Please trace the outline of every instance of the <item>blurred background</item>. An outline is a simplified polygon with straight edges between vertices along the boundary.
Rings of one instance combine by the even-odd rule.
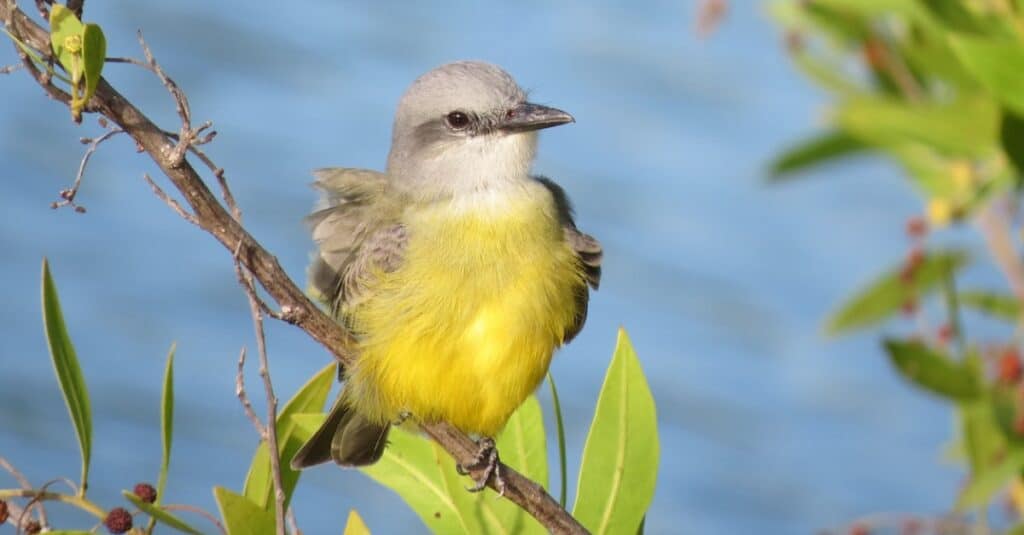
[[[249,229],[300,282],[312,247],[301,221],[314,202],[310,169],[334,165],[381,169],[387,154],[393,109],[404,88],[420,73],[452,59],[483,59],[506,67],[536,100],[571,111],[577,124],[543,132],[536,170],[558,180],[574,199],[579,226],[602,240],[606,252],[603,284],[592,300],[587,329],[553,361],[567,418],[571,486],[617,326],[626,326],[640,355],[658,406],[662,452],[657,492],[646,521],[649,533],[805,533],[845,525],[862,515],[890,511],[938,515],[950,508],[964,475],[941,458],[941,445],[949,438],[950,415],[943,405],[910,389],[890,370],[872,333],[830,341],[821,332],[822,320],[844,297],[906,253],[905,220],[923,210],[895,167],[873,158],[832,166],[798,182],[770,187],[765,168],[779,150],[819,129],[826,96],[801,77],[788,60],[782,33],[758,2],[736,2],[720,27],[707,39],[696,33],[696,2],[529,2],[488,6],[467,2],[404,4],[385,2],[220,3],[191,0],[170,3],[88,2],[85,19],[103,24],[109,55],[141,57],[134,31],[141,28],[160,63],[191,97],[195,122],[213,120],[220,136],[205,149],[226,171]],[[241,486],[257,437],[233,394],[238,349],[255,346],[245,297],[235,280],[229,255],[214,239],[182,221],[151,193],[141,174],[159,172],[124,136],[112,139],[93,157],[78,199],[88,213],[48,208],[73,178],[84,148],[76,139],[101,133],[91,116],[79,128],[21,72],[0,78],[0,161],[2,165],[0,244],[0,453],[36,481],[78,474],[77,447],[47,354],[39,302],[40,261],[48,256],[92,397],[95,432],[91,489],[97,501],[112,501],[139,481],[154,479],[159,465],[159,391],[166,350],[176,341],[177,414],[167,500],[214,509],[212,485]],[[351,507],[359,510],[371,529],[387,534],[425,529],[397,496],[359,473],[325,467],[307,472],[293,503],[300,527],[309,533],[337,532]],[[330,357],[298,330],[271,322],[268,329],[271,366],[278,393],[285,399]],[[110,64],[104,76],[167,129],[178,128],[172,102],[154,76],[136,67]],[[1000,284],[997,275],[981,270],[972,280]],[[8,48],[0,64],[17,60]]]

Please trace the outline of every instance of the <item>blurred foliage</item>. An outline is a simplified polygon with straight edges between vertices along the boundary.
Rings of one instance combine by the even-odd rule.
[[[856,155],[874,154],[897,162],[922,199],[922,214],[907,221],[910,250],[906,258],[844,303],[828,320],[824,330],[831,335],[847,334],[903,315],[912,332],[906,336],[885,338],[883,346],[895,370],[908,382],[950,404],[957,418],[953,447],[969,474],[954,509],[972,512],[978,529],[987,530],[988,508],[1009,485],[1018,517],[1023,503],[1020,479],[1024,473],[1024,392],[1017,336],[996,341],[969,339],[960,320],[962,309],[976,310],[984,318],[1010,322],[1019,334],[1022,323],[1020,294],[986,290],[957,291],[957,276],[974,258],[958,250],[930,248],[929,238],[944,228],[980,216],[990,223],[981,226],[995,263],[1005,275],[1010,288],[1019,282],[1019,239],[1010,239],[1018,221],[1018,199],[1024,161],[1024,2],[1017,0],[789,0],[774,2],[771,12],[787,32],[787,44],[795,64],[807,77],[833,95],[823,133],[794,145],[770,165],[772,181],[808,176],[807,170]],[[944,316],[938,329],[929,328],[925,317],[933,300]],[[1010,530],[1024,531],[1024,524]]]

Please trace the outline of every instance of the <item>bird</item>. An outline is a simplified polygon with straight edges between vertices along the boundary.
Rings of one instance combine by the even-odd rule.
[[[330,461],[347,468],[370,465],[382,458],[390,427],[411,417],[414,423],[446,422],[477,439],[479,450],[473,469],[483,471],[469,490],[481,491],[492,477],[503,487],[494,439],[517,408],[534,392],[547,373],[554,351],[577,336],[586,319],[590,289],[599,288],[603,250],[599,241],[577,228],[567,193],[550,178],[532,173],[539,130],[576,121],[567,111],[527,101],[527,94],[504,69],[483,61],[459,61],[439,66],[417,78],[401,96],[393,122],[391,146],[384,172],[352,168],[324,168],[313,172],[321,200],[307,220],[316,248],[309,270],[309,292],[356,338],[354,361],[339,370],[344,387],[324,421],[289,462],[295,470]]]

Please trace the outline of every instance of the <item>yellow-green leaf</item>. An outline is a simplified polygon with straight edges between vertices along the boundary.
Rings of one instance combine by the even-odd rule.
[[[49,350],[56,374],[78,439],[82,459],[80,489],[83,496],[88,486],[88,475],[91,452],[91,410],[88,392],[75,351],[65,325],[56,288],[50,273],[48,262],[44,258],[42,266],[42,302],[44,326]]]
[[[280,464],[286,508],[301,472],[291,468],[288,462],[301,446],[305,436],[297,436],[295,432],[295,423],[292,418],[294,414],[322,411],[336,375],[336,364],[329,364],[321,370],[302,386],[279,412],[277,419],[277,439],[282,461]],[[266,444],[262,443],[258,446],[246,478],[243,493],[251,502],[257,504],[270,514],[274,515],[273,485],[270,468],[270,460]]]
[[[998,459],[1001,452],[1005,450],[1007,443],[998,425],[993,409],[992,401],[986,398],[978,400],[960,404],[958,412],[962,430],[964,448],[971,472],[975,477],[989,470]]]
[[[992,317],[1014,322],[1018,321],[1020,314],[1020,303],[1014,296],[987,291],[975,290],[961,292],[958,299],[962,306],[972,308]]]
[[[964,65],[996,99],[1019,114],[1024,115],[1024,46],[1017,40],[980,38],[963,35],[952,35],[949,42],[957,56]]]
[[[1008,484],[1012,478],[1024,469],[1024,450],[1018,449],[1012,449],[992,468],[972,478],[963,489],[956,503],[957,511],[967,511],[985,505],[990,502],[993,496]]]
[[[85,83],[85,90],[82,100],[86,104],[95,92],[99,82],[106,58],[106,42],[104,34],[98,25],[90,23],[85,24],[82,37],[83,43],[82,52]]]
[[[193,535],[202,535],[202,532],[194,528],[173,514],[161,508],[155,504],[148,503],[129,491],[121,491],[124,497],[141,510],[157,521],[169,527],[179,531]]]
[[[597,403],[594,416],[583,451],[573,516],[594,534],[636,533],[651,501],[655,488],[659,454],[657,424],[654,401],[636,354],[625,331],[620,329],[616,348],[607,372]]]
[[[214,489],[214,496],[218,506],[227,535],[273,535],[275,531],[275,521],[273,513],[267,511],[244,496],[235,493],[223,487],[217,486]]]
[[[921,298],[939,287],[947,273],[959,270],[968,263],[968,256],[960,251],[937,251],[926,254],[921,263],[909,278],[901,278],[902,265],[890,270],[841,306],[829,319],[825,327],[826,334],[834,336],[870,326],[885,320],[900,309],[908,301]]]
[[[928,102],[913,104],[895,98],[869,97],[849,99],[840,106],[835,116],[838,124],[860,140],[879,147],[897,147],[910,143],[921,143],[945,154],[963,156],[981,156],[987,154],[996,143],[998,137],[999,119],[999,107],[983,95],[973,95],[950,102]]]
[[[473,481],[456,473],[454,460],[439,446],[423,437],[393,427],[385,453],[378,463],[361,469],[370,477],[399,494],[434,533],[498,534],[545,533],[544,529],[530,516],[507,500],[497,498],[491,489],[480,493],[470,493],[466,489]],[[547,481],[546,449],[540,405],[532,396],[513,415],[496,443],[502,461],[526,476],[545,485]],[[301,414],[298,418],[300,427],[314,429],[319,422]]]
[[[844,131],[830,131],[801,142],[789,148],[777,157],[770,165],[771,179],[777,181],[784,179],[795,173],[845,157],[863,152],[869,147]]]
[[[370,535],[370,531],[359,514],[355,509],[350,510],[343,535]]]
[[[171,451],[173,432],[174,397],[173,382],[173,365],[176,345],[172,344],[168,354],[165,369],[161,402],[161,426],[162,452],[160,470],[158,478],[156,504],[160,503],[164,495]]]
[[[977,399],[982,391],[979,379],[974,371],[962,363],[956,362],[934,349],[930,348],[918,341],[902,341],[890,339],[884,341],[884,345],[893,364],[902,375],[916,385],[932,393],[958,401],[969,401]]]
[[[84,31],[84,26],[74,13],[63,5],[54,3],[51,7],[50,13],[51,43],[55,56],[68,74],[70,74],[74,83],[77,83],[82,71],[81,59],[82,55],[82,42]]]

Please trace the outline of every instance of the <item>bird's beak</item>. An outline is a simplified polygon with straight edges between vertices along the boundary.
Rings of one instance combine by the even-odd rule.
[[[566,112],[555,108],[524,102],[509,110],[499,123],[498,128],[508,132],[520,132],[537,130],[574,122],[574,118]]]

